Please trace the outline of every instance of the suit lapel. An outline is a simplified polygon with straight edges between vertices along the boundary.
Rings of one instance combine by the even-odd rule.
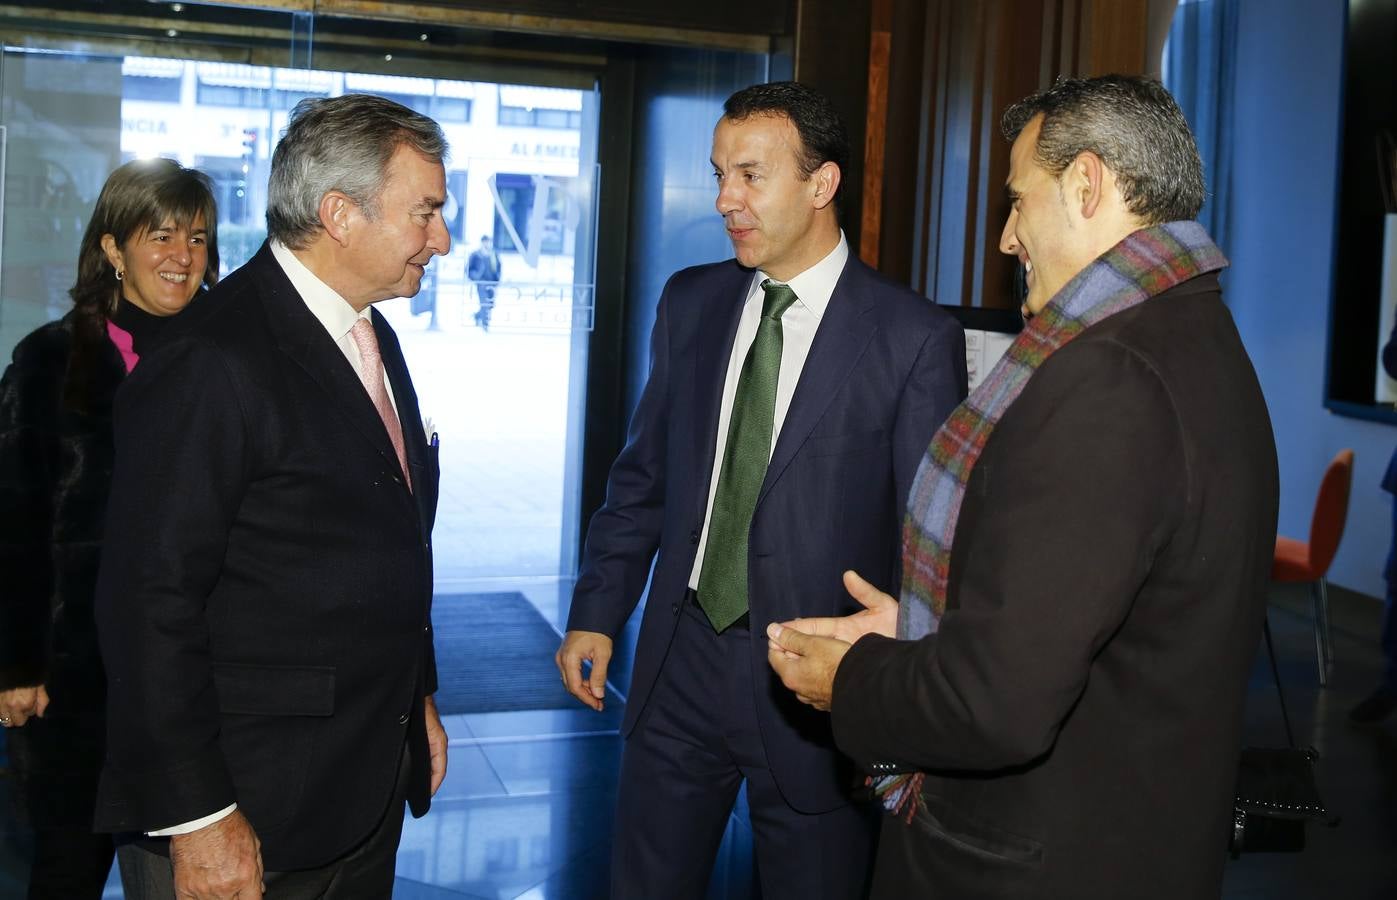
[[[758,506],[789,465],[864,352],[876,329],[872,298],[866,288],[866,279],[862,264],[851,255],[831,297],[804,365],[775,446],[758,499]]]
[[[425,534],[430,535],[434,525],[439,496],[439,463],[434,457],[435,451],[429,447],[419,403],[408,367],[396,334],[381,313],[374,309],[372,316],[387,379],[391,387],[396,410],[403,433],[406,457],[412,483],[412,496],[419,519]]]
[[[715,319],[711,323],[700,321],[697,325],[697,351],[690,385],[694,430],[694,452],[697,468],[694,474],[698,489],[695,496],[697,518],[705,515],[715,457],[720,408],[728,366],[752,276],[751,271],[733,265],[720,280],[715,280],[713,297],[700,299],[694,306]]]
[[[419,405],[410,373],[395,333],[382,315],[375,309],[372,316],[387,380],[391,388],[396,411],[403,434],[406,459],[412,478],[414,494],[423,499],[426,495],[431,467],[427,460],[428,447]]]
[[[396,468],[397,458],[386,429],[356,372],[324,327],[309,309],[272,255],[269,246],[265,244],[249,265],[254,266],[279,347],[325,394],[329,406],[337,410],[374,449]]]
[[[407,366],[395,334],[380,312],[374,310],[371,314],[387,379],[392,391],[396,411],[403,431],[406,453],[409,466],[422,465],[425,446],[425,438],[414,389]]]

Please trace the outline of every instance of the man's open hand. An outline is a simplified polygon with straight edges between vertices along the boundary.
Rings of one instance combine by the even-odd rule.
[[[843,584],[848,594],[865,608],[859,612],[843,617],[799,618],[783,624],[809,635],[834,638],[851,644],[867,634],[877,634],[887,637],[895,637],[898,609],[897,600],[873,586],[852,570],[843,572]]]

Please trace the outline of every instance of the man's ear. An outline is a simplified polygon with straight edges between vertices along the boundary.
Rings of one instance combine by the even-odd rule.
[[[841,181],[841,173],[838,165],[831,161],[826,161],[813,173],[811,177],[815,184],[814,205],[816,209],[823,209],[832,203]]]
[[[343,246],[348,244],[350,222],[357,209],[353,201],[346,195],[337,191],[330,191],[323,195],[318,208],[318,213],[321,224],[327,235],[337,243]]]
[[[1094,216],[1103,201],[1105,192],[1108,188],[1108,173],[1104,163],[1099,156],[1090,151],[1083,151],[1074,159],[1069,168],[1072,183],[1069,187],[1069,196],[1074,204],[1078,205],[1081,216],[1088,219]]]

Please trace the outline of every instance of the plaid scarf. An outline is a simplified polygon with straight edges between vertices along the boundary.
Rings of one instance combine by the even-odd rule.
[[[958,516],[970,474],[1000,419],[1021,393],[1033,374],[1051,355],[1093,325],[1195,277],[1226,267],[1227,261],[1198,222],[1179,221],[1135,231],[1072,278],[1025,327],[985,379],[936,432],[914,480],[908,502],[903,535],[902,585],[897,628],[898,639],[915,640],[937,631],[946,606],[950,556]],[[920,798],[921,774],[870,778],[887,811],[911,821]]]

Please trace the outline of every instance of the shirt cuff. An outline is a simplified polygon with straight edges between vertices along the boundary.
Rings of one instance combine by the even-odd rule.
[[[192,821],[162,829],[146,832],[149,837],[162,837],[188,834],[219,821],[232,814],[237,808],[236,802],[217,812]]]

